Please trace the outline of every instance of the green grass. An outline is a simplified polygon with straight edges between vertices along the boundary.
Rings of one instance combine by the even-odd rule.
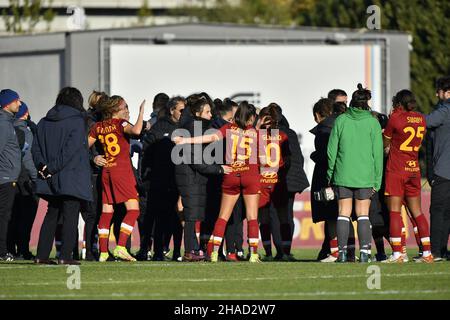
[[[429,265],[410,262],[402,265],[387,265],[378,263],[366,264],[351,263],[345,264],[327,264],[310,261],[316,257],[317,250],[305,250],[295,250],[294,255],[301,262],[269,262],[258,264],[251,264],[247,262],[233,263],[216,263],[142,262],[135,263],[117,262],[104,263],[92,262],[83,262],[80,268],[81,289],[68,290],[67,283],[69,275],[67,266],[46,266],[34,265],[28,262],[0,263],[0,299],[193,299],[197,300],[222,299],[365,299],[450,299],[450,262],[442,262]],[[381,271],[381,290],[371,290],[367,289],[367,266],[378,265]]]

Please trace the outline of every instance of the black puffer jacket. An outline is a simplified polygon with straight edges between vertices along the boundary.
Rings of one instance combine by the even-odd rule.
[[[286,180],[287,180],[287,184],[288,192],[296,193],[300,193],[304,190],[309,187],[309,183],[307,177],[303,168],[304,166],[304,159],[297,135],[294,130],[290,129],[289,124],[284,115],[280,124],[280,130],[285,133],[288,137],[290,156],[289,166],[288,168]]]
[[[82,200],[93,201],[91,185],[91,171],[89,161],[89,152],[88,148],[86,114],[72,107],[63,105],[56,105],[47,113],[46,117],[40,120],[37,129],[37,135],[33,141],[32,152],[34,162],[37,167],[45,164],[52,175],[48,180],[38,179],[36,185],[36,193],[41,196],[71,196]]]
[[[157,121],[145,135],[143,138],[143,154],[141,166],[141,173],[142,181],[150,181],[150,188],[163,188],[167,190],[172,190],[176,189],[175,176],[175,169],[171,157],[172,150],[175,145],[171,139],[172,133],[178,128],[178,124],[170,119],[169,117],[163,117]]]
[[[328,184],[327,175],[328,163],[327,150],[329,138],[337,116],[333,115],[324,120],[311,130],[309,131],[316,136],[314,141],[315,147],[315,151],[311,154],[311,158],[315,163],[312,180],[311,191],[311,209],[313,222],[319,222],[337,218],[338,210],[338,206],[337,201],[321,202],[314,200],[313,193],[329,185]]]
[[[175,170],[176,174],[176,183],[181,196],[184,209],[184,214],[186,221],[204,220],[205,216],[205,211],[208,195],[207,185],[208,183],[208,176],[215,175],[219,175],[223,174],[223,170],[220,164],[206,164],[202,156],[204,152],[200,153],[194,152],[201,149],[195,149],[193,145],[189,145],[191,154],[189,164],[183,164],[177,165]],[[201,135],[206,131],[211,128],[211,121],[206,120],[199,118],[194,118],[193,121],[186,124],[185,128],[190,132],[191,136],[198,136],[200,132],[194,132],[194,123],[197,122],[197,124],[201,123],[202,127]],[[203,151],[208,145],[202,145],[201,150]],[[190,150],[187,147],[185,151]]]

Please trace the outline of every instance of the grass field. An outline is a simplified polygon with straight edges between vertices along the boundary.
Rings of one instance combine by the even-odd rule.
[[[328,264],[312,262],[318,250],[304,250],[293,252],[299,262],[267,262],[259,264],[239,263],[216,263],[142,262],[135,263],[117,262],[104,263],[92,262],[83,262],[80,268],[81,288],[71,290],[66,286],[70,275],[67,266],[41,266],[26,262],[0,263],[0,299],[186,299],[204,300],[215,299],[259,299],[411,299],[450,299],[450,262],[442,262],[429,265],[410,262],[402,265],[387,265],[379,263],[363,264],[354,263],[342,264]],[[368,277],[367,268],[372,265],[379,266],[381,273],[381,289],[369,290],[367,286]]]

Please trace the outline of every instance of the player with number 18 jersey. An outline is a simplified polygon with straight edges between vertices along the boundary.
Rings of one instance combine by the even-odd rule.
[[[124,127],[128,125],[128,121],[123,119],[111,118],[97,123],[91,128],[90,137],[97,139],[101,142],[104,151],[104,155],[107,162],[102,171],[103,197],[103,203],[112,204],[125,202],[131,199],[138,199],[138,193],[136,187],[136,182],[132,167],[131,161],[129,153],[130,148],[129,139],[124,132]]]

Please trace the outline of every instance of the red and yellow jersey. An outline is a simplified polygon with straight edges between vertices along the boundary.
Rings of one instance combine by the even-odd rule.
[[[425,117],[421,114],[417,112],[400,110],[395,110],[391,116],[383,134],[386,138],[391,139],[390,150],[386,170],[399,173],[416,173],[420,172],[419,161],[418,162],[420,148],[424,137],[426,128]]]
[[[130,150],[129,138],[125,135],[124,128],[128,125],[128,121],[121,119],[109,119],[97,123],[92,127],[89,136],[100,141],[102,145],[107,163],[103,168],[104,168],[110,171],[127,171],[131,169],[131,162],[129,150]]]
[[[260,136],[259,145],[260,157],[265,158],[265,164],[261,168],[261,183],[266,184],[274,184],[278,182],[279,170],[284,167],[286,158],[289,152],[288,138],[285,133],[279,130],[260,130],[259,132]]]
[[[233,168],[233,173],[239,173],[253,175],[259,175],[258,144],[258,131],[253,126],[249,126],[244,129],[239,128],[235,123],[227,123],[218,130],[221,133],[222,137],[226,139],[226,146],[225,163]]]

